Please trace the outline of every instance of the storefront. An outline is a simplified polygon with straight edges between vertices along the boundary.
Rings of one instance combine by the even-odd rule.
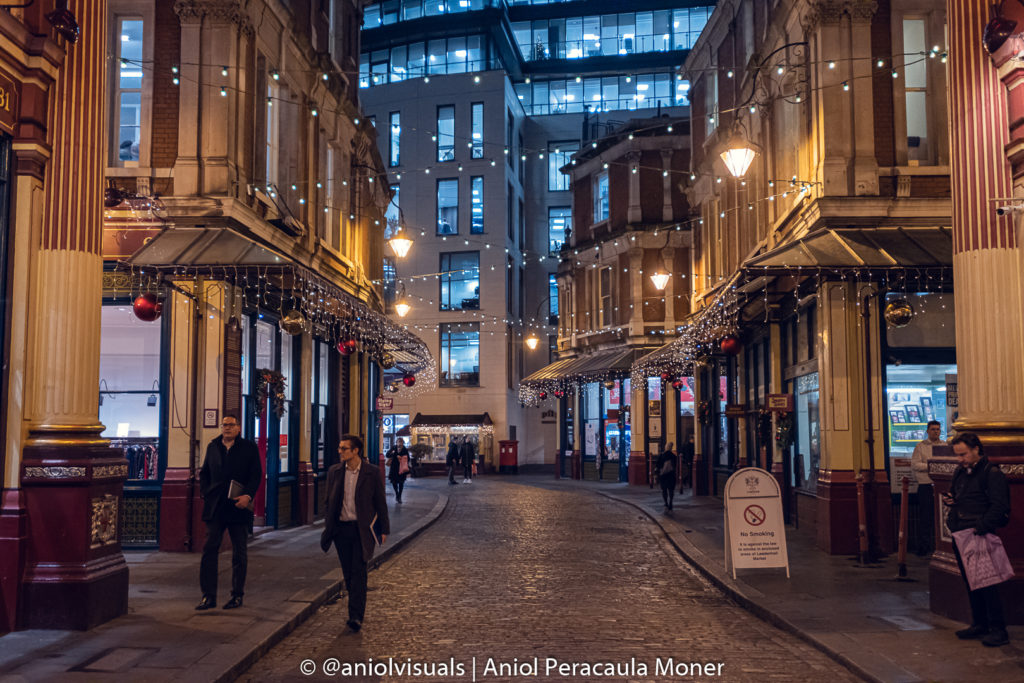
[[[449,415],[425,415],[419,412],[411,422],[395,432],[396,436],[406,438],[407,446],[412,452],[417,465],[418,474],[439,474],[445,470],[449,445],[454,442],[460,444],[467,440],[473,445],[478,469],[486,462],[491,462],[495,447],[493,423],[488,413],[479,414]]]

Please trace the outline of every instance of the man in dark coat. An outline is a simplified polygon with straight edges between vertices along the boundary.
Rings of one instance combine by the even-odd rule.
[[[327,484],[327,507],[325,515],[325,528],[321,537],[321,547],[325,553],[334,543],[341,566],[348,596],[348,627],[355,633],[361,629],[366,603],[368,562],[372,558],[376,545],[384,543],[390,530],[383,480],[377,467],[362,457],[363,443],[358,436],[347,434],[342,437],[338,447],[341,462],[328,469]]]
[[[463,483],[472,483],[472,469],[475,458],[475,452],[473,444],[468,436],[464,438],[459,452],[464,474]]]
[[[446,463],[449,481],[449,485],[455,485],[459,483],[454,480],[454,474],[459,463],[460,455],[460,449],[457,440],[453,437],[450,442],[446,457]]]
[[[947,525],[951,533],[973,528],[976,535],[986,535],[1005,525],[1009,522],[1010,502],[1008,484],[1004,473],[985,456],[980,439],[973,433],[965,432],[952,439],[951,446],[960,463],[954,473],[949,492],[941,497],[948,510]],[[960,550],[954,540],[953,546],[960,571],[967,587],[973,622],[969,627],[956,632],[959,639],[981,639],[984,646],[998,647],[1009,643],[1005,620],[999,594],[998,584],[972,591],[967,581]]]
[[[216,606],[218,566],[218,555],[225,530],[229,533],[232,545],[232,597],[222,608],[231,610],[242,606],[247,567],[247,540],[253,521],[252,502],[264,476],[256,443],[240,437],[240,424],[237,414],[225,413],[221,423],[222,434],[209,443],[200,473],[200,492],[204,503],[202,517],[207,527],[207,538],[203,551],[200,568],[200,584],[203,597],[195,610],[207,610]]]

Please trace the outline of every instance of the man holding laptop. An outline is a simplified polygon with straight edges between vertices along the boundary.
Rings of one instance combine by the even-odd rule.
[[[253,521],[253,499],[262,481],[263,473],[258,449],[255,443],[240,436],[241,427],[237,414],[225,413],[221,422],[221,435],[209,443],[200,473],[200,492],[204,503],[202,517],[207,527],[207,538],[203,550],[200,569],[200,584],[203,597],[195,609],[201,611],[216,607],[218,567],[218,555],[225,530],[229,533],[232,545],[232,597],[222,608],[231,609],[242,607],[247,565],[247,541]]]

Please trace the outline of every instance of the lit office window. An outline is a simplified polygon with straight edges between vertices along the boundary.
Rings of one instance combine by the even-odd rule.
[[[401,133],[400,112],[392,112],[390,115],[390,128],[389,165],[393,167],[400,165],[400,141]]]
[[[400,184],[393,184],[389,187],[394,193],[385,213],[385,223],[384,240],[390,239],[395,233],[399,227],[401,214],[400,209]]]
[[[556,277],[554,274],[549,274],[549,324],[557,324],[552,322],[553,319],[557,319],[559,314],[558,297],[558,287]]]
[[[453,235],[458,234],[458,179],[443,179],[437,181],[436,207],[437,225],[437,235]]]
[[[609,181],[607,172],[602,172],[594,179],[593,196],[593,214],[594,218],[593,222],[597,223],[608,219],[609,213]]]
[[[440,344],[440,357],[439,386],[479,386],[480,354],[480,323],[443,323],[439,326]]]
[[[472,145],[471,152],[471,158],[476,159],[483,158],[484,112],[484,103],[472,103],[471,138]]]
[[[478,310],[480,306],[480,282],[479,265],[480,259],[478,251],[464,252],[442,253],[440,257],[439,280],[440,285],[439,302],[439,310]]]
[[[482,234],[484,231],[484,176],[473,176],[471,180],[471,234]]]
[[[549,255],[556,256],[566,243],[566,230],[570,228],[571,222],[571,207],[549,207],[548,214]]]
[[[570,189],[570,176],[561,172],[561,168],[570,163],[571,157],[579,148],[579,143],[575,141],[564,141],[560,142],[548,142],[548,191],[564,191]]]
[[[438,106],[437,112],[436,149],[436,160],[440,162],[445,161],[452,161],[455,157],[455,150],[454,146],[455,136],[455,107],[451,105]]]

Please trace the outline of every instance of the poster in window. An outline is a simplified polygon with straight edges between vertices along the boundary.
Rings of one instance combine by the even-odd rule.
[[[894,424],[902,424],[906,422],[906,418],[902,409],[895,409],[888,411],[890,412],[891,422]]]
[[[925,421],[931,421],[935,419],[931,398],[926,396],[920,397],[921,410],[922,416]]]
[[[907,404],[905,408],[907,415],[908,421],[914,423],[921,422],[921,418],[918,406],[914,404]]]
[[[648,417],[661,417],[661,400],[648,400]]]

